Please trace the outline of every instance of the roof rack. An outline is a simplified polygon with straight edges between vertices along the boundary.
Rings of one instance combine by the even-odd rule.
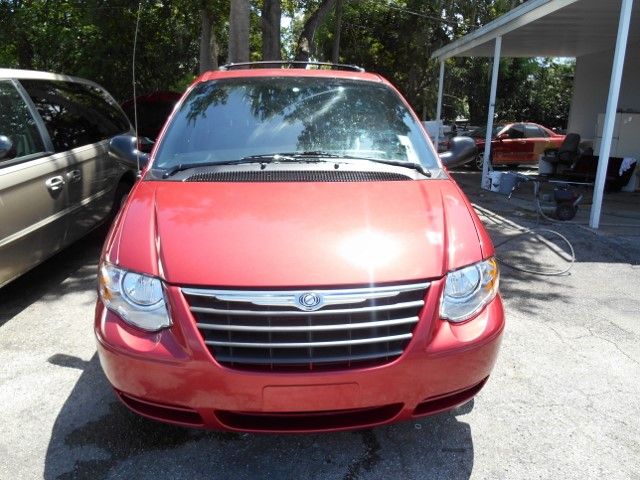
[[[270,65],[279,66],[282,68],[305,68],[310,66],[318,68],[316,69],[343,70],[361,72],[365,72],[364,68],[354,65],[330,63],[331,62],[301,61],[256,61],[254,62],[247,62],[231,63],[221,66],[219,70],[226,71],[236,69],[250,69],[256,67],[262,67]]]

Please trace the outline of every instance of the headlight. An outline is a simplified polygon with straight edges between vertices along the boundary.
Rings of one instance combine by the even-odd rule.
[[[161,281],[157,278],[124,270],[105,262],[101,265],[99,275],[99,294],[106,307],[116,313],[126,322],[135,327],[148,331],[156,331],[171,326],[171,321],[168,312]]]
[[[448,273],[440,305],[440,317],[453,322],[462,322],[472,317],[476,314],[495,297],[498,291],[499,277],[498,267],[494,257],[476,264]]]

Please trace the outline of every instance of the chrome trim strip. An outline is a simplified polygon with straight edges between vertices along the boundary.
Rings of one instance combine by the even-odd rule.
[[[299,310],[281,311],[266,311],[262,310],[258,311],[248,310],[230,310],[201,307],[189,307],[192,312],[223,315],[240,316],[258,316],[271,317],[294,316],[334,315],[394,310],[416,307],[421,307],[425,304],[422,299],[417,301],[406,302],[389,305],[374,306],[358,308],[306,311]]]
[[[197,328],[205,330],[251,332],[306,332],[323,331],[346,330],[354,330],[368,328],[381,327],[417,323],[420,318],[416,317],[367,322],[362,322],[347,324],[325,325],[303,326],[260,326],[238,325],[197,323]]]
[[[301,295],[307,293],[316,293],[322,296],[322,306],[355,303],[360,303],[372,299],[394,297],[401,293],[422,290],[430,286],[429,282],[415,284],[353,289],[326,290],[309,288],[308,290],[282,291],[221,290],[188,288],[183,288],[182,292],[187,295],[191,295],[201,297],[214,298],[220,301],[250,303],[260,306],[296,306],[296,299]]]
[[[207,345],[224,347],[247,348],[262,348],[266,349],[277,348],[307,348],[330,347],[368,344],[404,340],[412,338],[412,333],[403,334],[383,337],[370,338],[351,340],[316,342],[279,343],[260,343],[238,342],[212,341],[208,340],[204,341]],[[274,363],[278,363],[278,359],[274,359]],[[323,361],[320,356],[317,361]]]
[[[106,155],[109,139],[94,143],[77,147],[71,150],[60,152],[54,152],[52,151],[35,154],[34,158],[22,157],[14,162],[14,159],[4,162],[0,170],[0,176],[6,175],[26,169],[48,164],[55,165],[52,172],[67,168],[71,168],[76,165],[83,163],[82,161],[78,162],[77,157],[81,154],[92,149],[97,151],[92,157],[105,154]],[[69,157],[69,161],[66,164],[62,164]]]

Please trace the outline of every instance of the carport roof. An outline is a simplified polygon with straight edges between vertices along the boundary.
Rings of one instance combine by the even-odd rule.
[[[458,56],[473,57],[492,57],[494,52],[493,39],[503,35],[502,56],[507,57],[576,57],[591,53],[614,49],[620,13],[621,0],[529,0],[513,10],[471,33],[437,50],[431,57],[441,59]],[[640,30],[637,26],[640,13],[640,2],[636,1],[633,11],[629,40],[630,44],[640,41]]]

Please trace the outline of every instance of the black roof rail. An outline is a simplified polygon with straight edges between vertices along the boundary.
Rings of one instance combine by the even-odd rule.
[[[327,69],[344,70],[360,72],[365,72],[364,68],[354,65],[330,63],[331,62],[301,61],[256,61],[254,62],[247,62],[231,63],[221,66],[219,70],[226,71],[236,69],[250,69],[256,67],[263,67],[271,65],[283,68],[305,68],[309,66],[318,67],[317,69]]]

